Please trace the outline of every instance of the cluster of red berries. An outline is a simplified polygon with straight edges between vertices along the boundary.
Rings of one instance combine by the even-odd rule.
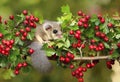
[[[79,66],[78,68],[74,69],[74,65],[72,63],[70,66],[71,71],[72,69],[72,73],[71,73],[74,78],[75,76],[78,80],[78,82],[84,82],[83,75],[84,77],[84,72],[88,71],[86,70],[92,68],[98,63],[98,60],[94,60],[94,61],[91,62],[93,63],[87,63],[86,66],[82,67],[84,66]]]
[[[91,17],[85,14],[81,11],[78,11],[78,16],[82,16],[81,17],[78,22],[78,26],[81,27],[88,28],[89,26],[88,22],[90,18]]]
[[[82,47],[80,48],[85,48],[85,44],[82,44],[81,39],[80,41],[81,37],[81,33],[83,33],[79,30],[73,31],[75,30],[71,30],[70,29],[69,34],[74,36],[77,40],[77,43],[72,43],[72,45],[70,45],[74,48],[77,48]]]
[[[115,61],[116,60],[108,60],[110,61],[106,61],[106,65],[108,69],[112,69],[112,65],[114,65]]]
[[[21,62],[23,63],[18,63],[16,67],[15,66],[14,74],[17,75],[20,73],[20,69],[23,67],[27,67],[28,65],[28,63],[26,62]]]
[[[8,56],[10,53],[11,48],[12,49],[14,42],[14,40],[11,40],[1,39],[0,49],[0,54],[5,55],[3,56]],[[0,38],[2,38],[3,38],[3,35],[2,33],[0,33],[1,36],[2,35],[2,37],[0,36]]]
[[[36,28],[36,22],[39,22],[39,18],[35,17],[32,15],[28,15],[28,11],[26,9],[25,11],[24,9],[23,14],[25,17],[24,21],[23,22],[23,26],[24,24],[25,28],[21,28],[20,30],[15,33],[15,36],[20,36],[22,38],[20,39],[24,41],[25,40],[26,40],[28,33],[29,31],[30,33],[32,28]],[[11,17],[10,16],[10,18],[11,18]],[[19,27],[18,26],[18,28],[19,28]]]
[[[95,34],[96,36],[102,39],[106,42],[110,41],[109,40],[109,38],[105,35],[107,34],[97,31]]]
[[[74,58],[74,54],[73,54],[69,52],[68,52],[64,55],[66,56],[60,56],[59,60],[61,60],[59,61],[65,64],[69,64]]]
[[[91,43],[89,46],[90,51],[91,50],[100,51],[104,50],[105,47],[103,43],[101,42],[97,44],[94,42],[97,42],[93,39],[92,38]]]

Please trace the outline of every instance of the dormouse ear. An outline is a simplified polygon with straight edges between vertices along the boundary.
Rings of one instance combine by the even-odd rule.
[[[45,23],[44,22],[43,27],[45,30],[49,30],[52,29],[52,25],[49,23]]]

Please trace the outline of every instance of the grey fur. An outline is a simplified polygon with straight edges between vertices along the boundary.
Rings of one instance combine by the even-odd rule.
[[[43,73],[50,72],[52,70],[52,66],[45,53],[42,49],[41,51],[42,45],[41,43],[40,45],[40,43],[36,41],[37,42],[33,42],[29,47],[35,50],[36,51],[32,54],[31,55],[31,59],[33,67],[39,71],[39,72]]]

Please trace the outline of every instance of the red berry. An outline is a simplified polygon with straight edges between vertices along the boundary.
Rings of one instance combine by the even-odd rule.
[[[105,37],[104,40],[106,42],[110,41],[109,40],[108,37]]]
[[[79,28],[80,27],[84,24],[80,21],[78,23]]]
[[[73,70],[72,75],[73,76],[77,75],[76,74]]]
[[[29,27],[34,27],[34,23],[32,22],[31,21],[29,25],[31,26]]]
[[[79,74],[80,77],[83,77],[83,73],[81,71]]]
[[[100,33],[100,37],[103,38],[105,38],[106,34],[105,36],[105,33]]]
[[[78,82],[84,82],[84,79],[82,78],[78,78]]]
[[[99,37],[101,33],[99,31],[94,34]]]
[[[26,25],[30,24],[29,23],[28,20],[24,20],[23,24]]]
[[[7,25],[7,20],[6,21],[5,19],[4,24]]]
[[[3,38],[3,34],[1,32],[0,34],[0,38]]]
[[[66,57],[65,59],[65,63],[70,63],[70,58]]]
[[[35,22],[39,22],[39,18],[35,18]]]
[[[14,44],[14,40],[10,40],[10,43],[11,45]]]
[[[91,43],[95,43],[96,41],[93,39],[92,38]]]
[[[22,36],[21,35],[21,40],[24,41],[26,40],[26,37]]]
[[[72,63],[69,68],[72,69],[74,68],[74,65]]]
[[[21,68],[23,66],[22,63],[18,63],[17,66],[19,68]]]
[[[15,70],[14,73],[16,75],[20,74],[19,73],[19,70]]]
[[[20,29],[20,32],[23,33],[26,31],[24,29]]]
[[[82,33],[80,32],[82,31],[78,30],[75,32],[80,35]]]
[[[25,15],[29,14],[28,13],[28,11],[27,10],[23,10],[22,14],[23,13]]]
[[[91,44],[89,47],[90,50],[93,50],[94,48],[93,44],[92,46]]]
[[[75,33],[74,36],[76,39],[80,39],[80,34]]]
[[[112,23],[108,23],[107,25],[110,29],[111,27],[112,29],[113,25]]]
[[[27,62],[24,62],[22,63],[24,68],[25,67],[28,65]]]
[[[66,61],[65,60],[65,57],[62,56],[61,55],[59,60],[62,62]]]
[[[31,30],[31,28],[29,27],[27,27],[25,28],[26,32],[30,32]]]
[[[81,67],[78,68],[79,72],[82,72],[83,68]]]
[[[25,38],[27,36],[27,32],[24,32],[23,35]]]
[[[28,51],[29,54],[33,54],[34,53],[34,49],[30,48]]]
[[[10,49],[11,48],[7,47],[6,46],[5,51],[10,51]]]
[[[25,20],[29,20],[30,16],[26,16],[25,18],[27,19]]]
[[[15,36],[19,36],[20,34],[20,32],[16,32],[15,35]]]
[[[73,48],[77,48],[77,44],[73,43],[72,46]]]
[[[102,17],[101,15],[100,15],[98,15],[98,19],[100,19],[101,21]]]
[[[82,68],[83,72],[86,72],[88,70],[86,69],[88,68],[84,67]]]
[[[70,35],[73,35],[74,33],[73,29],[72,31],[71,29],[69,32]]]
[[[99,30],[99,26],[95,26],[95,30]]]
[[[88,24],[86,23],[83,25],[85,29],[88,28]]]
[[[117,47],[120,48],[120,41],[118,44],[117,42]]]
[[[91,68],[91,63],[87,63],[86,66],[87,68]]]
[[[78,14],[79,16],[83,16],[83,12],[82,11],[78,11]]]
[[[8,17],[10,18],[8,19],[13,20],[14,18],[14,16],[12,15]]]
[[[81,18],[81,20],[83,23],[87,23],[87,22],[86,18]]]
[[[101,23],[105,23],[105,19],[103,18],[101,19],[100,20]]]

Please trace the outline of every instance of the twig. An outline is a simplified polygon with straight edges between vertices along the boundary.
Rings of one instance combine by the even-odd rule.
[[[76,57],[75,56],[74,61],[81,60],[106,60],[111,58],[111,56],[98,56],[94,57]]]
[[[78,47],[78,49],[82,58],[83,54],[82,56],[82,50],[81,50],[83,45],[84,45],[86,41],[85,40],[79,49]]]

